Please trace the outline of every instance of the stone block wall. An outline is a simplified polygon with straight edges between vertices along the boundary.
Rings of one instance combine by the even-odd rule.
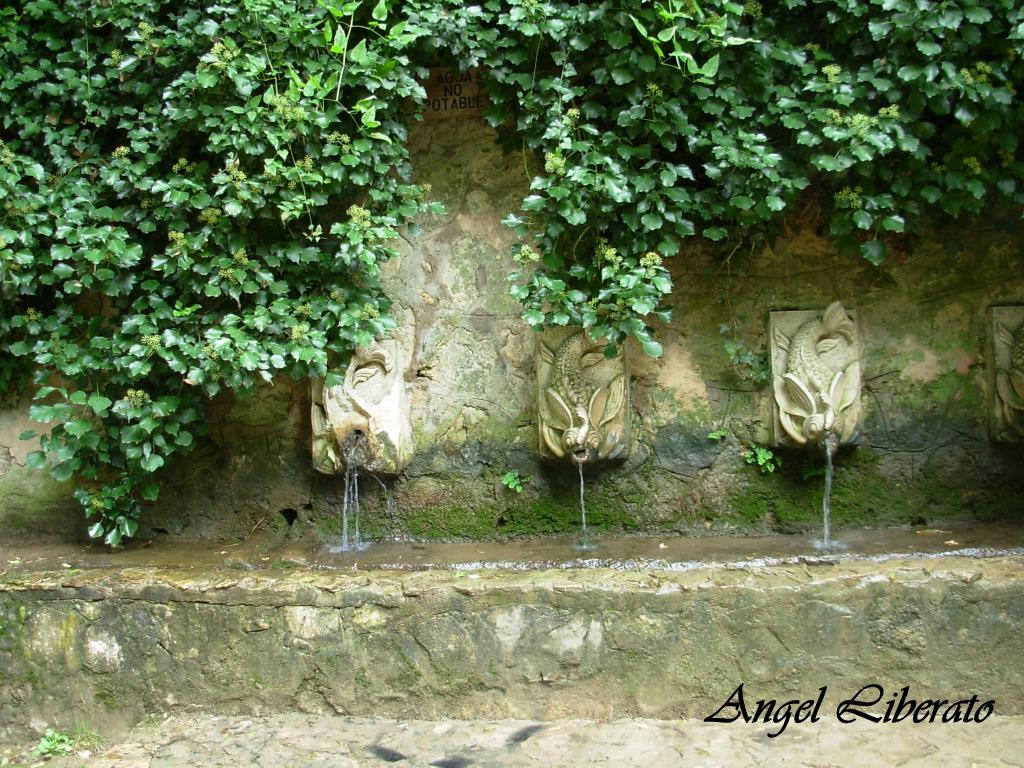
[[[1020,559],[1014,557],[788,565],[759,568],[703,568],[687,572],[585,570],[386,573],[236,572],[133,568],[0,575],[0,701],[0,741],[18,739],[32,722],[67,728],[83,721],[103,729],[164,712],[268,713],[290,711],[431,720],[446,718],[702,718],[718,709],[742,681],[750,707],[759,699],[813,698],[826,685],[823,716],[868,684],[884,687],[879,715],[894,692],[907,685],[911,699],[994,701],[998,715],[1024,713],[1024,607]]]

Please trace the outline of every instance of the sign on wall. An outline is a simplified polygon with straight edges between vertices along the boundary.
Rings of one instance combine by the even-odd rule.
[[[461,72],[441,67],[430,68],[429,77],[422,82],[427,92],[427,97],[423,109],[424,122],[449,119],[466,119],[479,118],[484,108],[490,104],[487,95],[482,89],[479,82],[479,70],[473,69]]]

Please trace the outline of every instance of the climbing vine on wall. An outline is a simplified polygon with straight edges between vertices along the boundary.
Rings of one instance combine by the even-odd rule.
[[[409,13],[418,25],[433,30],[437,48],[453,50],[462,65],[484,65],[495,104],[487,115],[492,124],[518,136],[541,160],[522,210],[507,220],[530,242],[516,254],[528,268],[513,276],[513,294],[524,303],[530,324],[583,324],[616,342],[635,335],[650,354],[659,353],[647,324],[672,286],[661,260],[685,254],[687,242],[736,240],[769,230],[811,188],[828,199],[831,231],[839,245],[879,265],[899,236],[940,216],[977,216],[994,203],[1024,204],[1024,169],[1018,140],[1024,113],[1017,90],[1024,85],[1024,6],[1014,0],[788,0],[740,3],[727,0],[666,0],[654,2],[483,2],[478,5],[415,0]]]
[[[413,39],[389,23],[386,3],[318,6],[309,2],[254,0],[216,5],[158,0],[36,0],[0,10],[0,199],[0,350],[0,384],[15,379],[29,359],[37,368],[32,418],[54,425],[28,461],[61,479],[78,478],[76,495],[93,523],[89,533],[115,545],[135,532],[140,500],[155,499],[159,489],[151,477],[172,455],[189,448],[202,431],[203,399],[224,389],[244,391],[281,373],[297,377],[322,374],[389,327],[388,303],[379,286],[380,264],[391,255],[396,228],[426,209],[421,189],[410,184],[403,100],[423,94],[404,51]]]
[[[63,479],[76,478],[92,534],[115,544],[135,531],[140,502],[159,493],[151,475],[202,434],[203,399],[225,389],[243,392],[278,375],[324,375],[392,323],[378,277],[402,226],[430,207],[411,177],[404,141],[424,92],[416,79],[438,61],[482,69],[492,103],[486,119],[526,152],[532,179],[530,193],[506,221],[520,236],[511,288],[531,326],[581,324],[613,347],[634,336],[649,355],[661,353],[651,327],[673,287],[666,263],[699,239],[722,243],[769,231],[809,191],[828,200],[831,231],[840,245],[879,265],[899,237],[939,216],[980,216],[993,205],[1024,204],[1024,169],[1018,137],[1024,114],[1017,91],[1024,81],[1024,11],[1015,0],[840,0],[605,2],[393,0],[235,0],[218,4],[156,0],[32,0],[0,10],[0,292],[0,388],[17,390],[31,371],[38,387],[31,415],[53,426],[29,461]]]

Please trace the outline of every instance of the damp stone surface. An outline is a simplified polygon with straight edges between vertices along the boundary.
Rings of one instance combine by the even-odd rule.
[[[991,431],[994,439],[1009,442],[1024,442],[1024,306],[1003,306],[990,309],[990,334],[989,377]]]
[[[256,571],[139,567],[33,570],[7,569],[0,578],[0,665],[0,699],[13,703],[0,711],[0,738],[27,738],[32,722],[68,728],[78,722],[130,725],[153,713],[200,711],[242,715],[294,712],[416,719],[462,718],[529,719],[701,718],[717,709],[741,680],[760,697],[789,698],[827,686],[836,692],[878,682],[888,687],[908,685],[921,697],[946,698],[977,695],[995,700],[998,714],[1024,715],[1024,582],[1021,556],[906,558],[881,562],[828,560],[697,568],[678,572],[647,569],[334,571],[279,567]]]

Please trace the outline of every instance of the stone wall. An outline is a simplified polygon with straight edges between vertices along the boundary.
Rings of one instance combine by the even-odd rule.
[[[1024,228],[1015,217],[987,220],[930,234],[876,268],[858,257],[838,255],[813,207],[793,213],[774,244],[735,252],[729,259],[691,243],[674,262],[673,322],[658,329],[666,354],[658,361],[629,348],[632,398],[632,451],[626,463],[588,477],[589,520],[598,528],[703,533],[806,530],[818,523],[822,467],[820,457],[780,452],[782,469],[766,475],[744,462],[745,447],[770,441],[770,388],[756,388],[726,354],[723,341],[736,341],[759,353],[765,350],[769,310],[823,308],[836,298],[856,312],[863,345],[864,429],[859,447],[839,455],[833,509],[837,525],[879,525],[958,518],[1012,517],[1024,501],[1021,447],[988,439],[985,316],[989,305],[1024,303]],[[448,215],[425,218],[403,243],[405,255],[386,268],[400,321],[413,332],[413,361],[406,375],[412,398],[415,460],[398,478],[362,478],[364,531],[372,536],[487,537],[570,531],[576,524],[577,477],[572,467],[543,464],[538,455],[534,370],[536,336],[521,322],[505,282],[513,236],[499,221],[517,207],[529,184],[522,152],[503,152],[481,121],[433,122],[415,130],[411,142],[417,178],[448,206]],[[293,536],[334,529],[342,482],[311,470],[308,385],[281,382],[246,400],[224,397],[211,405],[212,429],[192,453],[163,472],[163,498],[146,509],[142,533],[190,537],[243,536],[255,530],[293,528]],[[18,441],[28,403],[0,415],[0,531],[7,535],[80,536],[84,527],[67,488],[23,466],[28,445]],[[520,495],[501,486],[500,476],[512,468],[531,478]]]
[[[436,720],[443,718],[703,718],[716,710],[742,681],[750,707],[759,699],[813,698],[827,685],[823,715],[830,717],[838,703],[872,682],[885,690],[880,712],[891,694],[908,685],[910,698],[994,700],[996,714],[1024,714],[1024,583],[1019,558],[810,564],[759,568],[703,568],[685,573],[593,571],[363,573],[186,571],[135,568],[0,576],[0,742],[17,739],[30,726],[70,727],[83,721],[104,731],[161,712],[269,713],[295,711]]]

